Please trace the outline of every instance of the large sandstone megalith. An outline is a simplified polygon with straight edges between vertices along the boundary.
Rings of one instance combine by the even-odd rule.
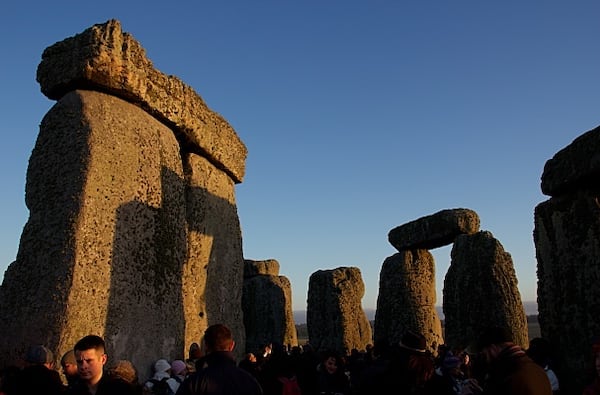
[[[287,277],[279,275],[279,262],[274,259],[257,261],[245,259],[242,305],[244,316],[244,324],[246,331],[246,352],[256,353],[262,345],[276,343],[285,346],[297,346],[298,342],[292,308],[292,296],[291,283]]]
[[[460,235],[455,239],[451,253],[451,263],[444,280],[443,293],[443,308],[445,320],[445,342],[452,347],[465,348],[472,344],[487,327],[504,327],[510,331],[515,343],[527,349],[529,340],[527,321],[520,294],[512,259],[497,239],[488,230],[469,235]]]
[[[471,234],[477,232],[480,226],[480,221],[479,217],[475,211],[463,208],[450,209],[442,210],[431,215],[422,217],[399,226],[389,231],[388,236],[388,241],[400,252],[409,250],[422,249],[430,250],[451,244],[458,235],[463,234]]]
[[[379,289],[374,327],[374,338],[377,343],[398,344],[406,331],[411,331],[425,335],[428,350],[433,353],[437,352],[437,345],[444,344],[441,323],[435,307],[436,303],[435,268],[434,258],[428,250],[415,249],[398,253],[385,259],[380,272]]]
[[[365,290],[360,270],[355,267],[340,267],[332,270],[319,270],[310,276],[307,303],[307,326],[310,343],[316,351],[334,350],[345,355],[350,353],[353,348],[364,350],[368,344],[372,344],[372,332],[370,324],[365,314],[361,303]]]
[[[557,369],[561,374],[561,392],[580,393],[588,378],[586,372],[595,370],[591,354],[592,337],[600,335],[600,288],[597,283],[600,278],[600,152],[600,126],[581,135],[546,162],[541,179],[541,192],[552,197],[535,207],[535,226],[533,235],[536,249],[538,281],[538,306],[541,334],[555,347],[557,356]]]
[[[199,342],[205,327],[218,321],[230,326],[242,350],[245,338],[241,305],[243,272],[241,234],[233,187],[243,179],[246,149],[238,136],[222,117],[209,109],[197,93],[177,79],[155,70],[139,43],[123,31],[115,20],[94,27],[45,49],[37,74],[43,93],[58,101],[43,119],[27,172],[26,202],[31,213],[22,233],[17,258],[7,269],[0,290],[0,366],[16,362],[30,343],[44,343],[60,356],[85,334],[103,335],[107,343],[109,358],[129,359],[139,368],[142,379],[149,375],[151,363],[158,358],[183,358],[190,342]]]
[[[475,211],[463,208],[441,210],[431,215],[425,216],[393,228],[388,234],[388,241],[400,252],[385,259],[381,270],[374,329],[375,341],[397,345],[406,331],[413,331],[425,336],[428,348],[433,354],[437,353],[437,346],[444,343],[441,324],[436,308],[435,262],[429,250],[451,244],[460,234],[471,234],[479,231],[480,219]]]

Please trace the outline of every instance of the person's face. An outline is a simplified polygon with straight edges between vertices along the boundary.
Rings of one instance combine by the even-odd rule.
[[[62,362],[61,364],[62,368],[62,371],[65,377],[69,378],[70,377],[74,377],[78,375],[78,369],[77,364],[74,364],[66,362]]]
[[[330,357],[326,359],[324,364],[325,368],[328,373],[332,374],[336,372],[338,367],[337,364],[336,358],[332,357]]]
[[[98,351],[95,349],[87,349],[89,350],[75,351],[75,354],[77,363],[77,367],[80,378],[90,384],[96,384],[102,376],[103,371],[103,367],[107,359],[107,355]]]

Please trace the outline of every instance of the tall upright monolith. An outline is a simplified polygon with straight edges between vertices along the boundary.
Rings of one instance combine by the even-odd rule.
[[[244,343],[245,335],[241,305],[243,260],[240,226],[233,187],[243,179],[247,149],[227,121],[208,107],[197,93],[179,79],[156,70],[137,41],[122,30],[119,22],[111,19],[46,48],[36,75],[45,96],[57,101],[44,118],[28,165],[25,201],[31,213],[22,233],[16,261],[7,268],[0,291],[0,365],[17,363],[28,345],[42,343],[59,355],[72,348],[76,341],[87,334],[98,334],[106,340],[109,358],[130,359],[140,370],[140,378],[149,376],[151,363],[161,356],[169,359],[182,358],[191,342],[200,342],[204,329],[213,322],[229,324],[239,345]]]

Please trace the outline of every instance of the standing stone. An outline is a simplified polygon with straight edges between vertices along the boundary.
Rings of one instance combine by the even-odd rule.
[[[486,327],[495,326],[507,328],[511,333],[515,343],[528,348],[528,331],[527,322],[511,257],[489,231],[481,231],[472,235],[461,235],[456,238],[451,253],[451,264],[445,277],[443,291],[443,308],[445,320],[445,342],[452,347],[468,347]]]
[[[538,306],[541,335],[550,341],[556,352],[556,368],[561,374],[561,393],[580,393],[588,380],[587,372],[594,371],[594,363],[591,353],[591,339],[600,334],[600,288],[597,283],[600,278],[600,209],[598,204],[600,185],[600,126],[581,135],[546,162],[541,180],[542,192],[552,197],[535,208],[535,226],[533,235],[536,248],[538,281]]]
[[[242,306],[244,314],[244,323],[246,331],[246,352],[256,353],[262,345],[274,343],[286,346],[297,346],[298,342],[292,308],[291,282],[284,276],[279,276],[279,263],[273,259],[260,261],[245,260],[244,273],[244,282],[242,300]]]
[[[183,270],[183,307],[185,319],[185,342],[187,346],[202,339],[204,331],[208,326],[217,323],[223,323],[230,327],[237,344],[236,356],[242,356],[245,342],[245,333],[241,303],[243,283],[243,257],[241,229],[237,212],[234,187],[234,181],[207,159],[195,153],[183,154],[187,190],[186,195],[187,226],[188,230],[186,263]]]
[[[28,168],[25,201],[31,213],[22,234],[17,259],[7,269],[0,291],[0,365],[15,364],[29,344],[44,343],[60,356],[85,335],[96,334],[105,337],[109,356],[131,360],[140,370],[141,380],[149,375],[152,362],[159,356],[174,360],[184,355],[190,342],[199,342],[205,326],[218,322],[229,324],[242,351],[245,340],[241,303],[243,264],[240,227],[234,195],[234,184],[242,181],[247,150],[229,124],[210,109],[194,91],[176,78],[155,70],[139,43],[121,29],[120,24],[112,19],[45,49],[37,76],[43,93],[59,102],[45,115]]]
[[[426,339],[428,349],[433,353],[437,352],[437,345],[443,344],[443,339],[441,323],[436,310],[435,263],[430,251],[417,249],[400,252],[385,259],[380,272],[379,291],[374,329],[374,337],[376,342],[384,341],[389,344],[398,344],[405,332],[409,330],[424,335]]]
[[[307,325],[309,341],[316,351],[334,350],[348,355],[353,348],[364,350],[368,344],[372,344],[372,332],[370,324],[365,314],[361,303],[365,290],[360,271],[357,267],[342,267],[331,270],[320,270],[310,275],[307,305]]]

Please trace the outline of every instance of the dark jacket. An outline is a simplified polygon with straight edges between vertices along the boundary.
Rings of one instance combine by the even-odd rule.
[[[24,368],[21,373],[17,383],[17,394],[22,394],[26,395],[33,394],[45,394],[50,395],[63,394],[66,390],[66,386],[63,385],[59,374],[57,371],[50,369],[43,365],[33,365]]]
[[[104,373],[98,384],[96,395],[139,395],[139,389],[136,388],[122,379],[114,378],[109,377],[106,373]],[[82,381],[80,381],[67,391],[67,394],[72,395],[89,395],[90,393],[86,384]]]
[[[497,359],[492,362],[488,371],[488,378],[484,384],[484,394],[489,395],[552,395],[550,383],[545,371],[529,357],[525,353],[518,345],[512,345],[503,349],[498,356]]]
[[[202,395],[206,394],[217,395],[262,395],[263,391],[257,380],[248,372],[238,367],[231,352],[218,351],[209,353],[204,357],[202,366],[197,366],[197,371],[186,378],[177,391],[177,395]]]

